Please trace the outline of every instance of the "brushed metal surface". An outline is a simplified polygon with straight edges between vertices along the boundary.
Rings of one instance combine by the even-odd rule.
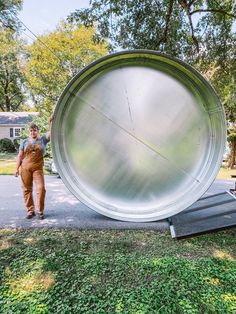
[[[224,151],[226,131],[223,107],[211,86],[197,71],[183,62],[152,51],[137,50],[112,54],[91,64],[72,79],[60,97],[54,113],[55,117],[52,129],[52,150],[57,169],[63,181],[75,196],[91,208],[109,217],[126,221],[153,221],[171,216],[183,210],[199,199],[212,183],[219,169]]]

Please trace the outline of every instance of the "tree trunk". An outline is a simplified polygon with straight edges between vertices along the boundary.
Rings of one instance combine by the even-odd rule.
[[[11,107],[11,103],[8,95],[6,95],[5,98],[5,106],[7,110],[5,111],[10,111]]]
[[[235,162],[236,158],[236,138],[234,138],[230,145],[230,152],[228,164],[228,168],[230,169],[234,169]]]

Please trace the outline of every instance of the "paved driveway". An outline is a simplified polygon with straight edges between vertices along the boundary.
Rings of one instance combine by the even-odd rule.
[[[0,228],[20,228],[43,227],[66,228],[91,229],[144,229],[161,230],[170,229],[167,220],[163,220],[155,222],[143,223],[134,223],[117,221],[99,214],[89,208],[76,199],[67,188],[66,188],[61,179],[56,176],[45,176],[47,193],[46,198],[45,219],[42,221],[37,219],[36,217],[30,220],[25,219],[26,213],[23,202],[23,198],[21,189],[20,178],[8,175],[0,175],[0,211],[1,215],[0,222]],[[214,194],[234,188],[234,180],[216,180],[207,192],[206,195]]]

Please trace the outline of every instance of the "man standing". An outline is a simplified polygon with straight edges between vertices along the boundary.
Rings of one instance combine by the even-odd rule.
[[[19,174],[19,169],[21,166],[21,176],[24,199],[25,205],[27,209],[27,214],[26,218],[29,219],[33,218],[35,215],[35,207],[33,197],[33,182],[36,187],[37,201],[36,203],[38,211],[38,215],[39,219],[44,219],[44,204],[46,191],[43,171],[44,161],[43,156],[45,155],[47,142],[48,143],[50,140],[51,125],[53,117],[52,116],[49,120],[49,132],[42,136],[39,135],[39,129],[36,124],[32,123],[29,128],[30,136],[26,139],[22,143],[19,148],[19,153],[17,157],[16,166],[16,170],[15,175],[18,176]]]

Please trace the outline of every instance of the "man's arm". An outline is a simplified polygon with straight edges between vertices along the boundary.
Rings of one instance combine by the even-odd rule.
[[[47,141],[50,141],[51,137],[51,129],[53,118],[54,118],[52,114],[49,119],[49,131],[46,133],[46,137]]]
[[[17,157],[16,164],[16,169],[15,176],[18,177],[19,173],[19,169],[21,165],[23,158],[24,154],[23,150],[20,150]]]

